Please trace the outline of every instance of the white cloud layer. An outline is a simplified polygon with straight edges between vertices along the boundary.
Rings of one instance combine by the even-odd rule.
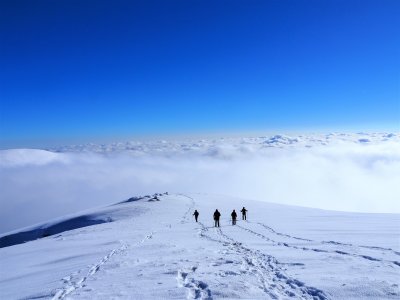
[[[252,138],[238,138],[179,142],[173,141],[150,142],[144,143],[133,142],[108,145],[88,145],[54,149],[60,152],[26,149],[0,150],[0,233],[84,209],[113,203],[133,196],[158,192],[193,192],[225,194],[271,202],[346,211],[373,212],[400,212],[400,137],[395,134],[361,134],[344,134],[312,135],[293,137],[280,136]]]

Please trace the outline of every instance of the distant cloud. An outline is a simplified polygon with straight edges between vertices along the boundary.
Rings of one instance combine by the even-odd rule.
[[[334,133],[326,135],[312,135],[292,137],[279,135],[268,137],[201,140],[115,143],[110,145],[85,145],[60,148],[50,151],[26,149],[5,150],[0,152],[0,233],[12,229],[84,209],[113,203],[133,196],[165,191],[176,192],[197,192],[227,194],[265,201],[329,209],[370,212],[400,212],[399,196],[400,192],[400,139],[398,134],[349,134]]]

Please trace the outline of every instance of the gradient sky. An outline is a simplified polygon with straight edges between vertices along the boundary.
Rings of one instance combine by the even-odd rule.
[[[322,129],[343,130],[400,130],[400,17],[400,1],[337,0],[331,1],[310,0],[240,1],[227,0],[137,1],[37,1],[1,0],[0,8],[0,148],[40,146],[55,140],[60,141],[83,139],[171,134],[187,134],[203,132]]]

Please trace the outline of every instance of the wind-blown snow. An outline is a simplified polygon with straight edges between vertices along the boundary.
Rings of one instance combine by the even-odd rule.
[[[76,228],[32,241],[0,249],[0,299],[227,299],[399,299],[400,246],[398,242],[400,214],[369,214],[336,212],[266,203],[237,198],[202,194],[171,194],[154,197],[134,198],[118,204],[74,215],[24,229],[25,233],[53,229],[59,224],[73,224],[83,218],[109,221],[101,224]],[[229,214],[235,207],[238,212],[244,204],[248,210],[248,221],[239,220],[236,226],[230,226]],[[212,214],[216,207],[222,212],[220,228],[213,228]],[[200,212],[199,223],[194,222],[192,215],[195,208]]]
[[[112,203],[116,199],[124,199],[133,194],[150,194],[162,190],[189,192],[202,192],[232,195],[272,202],[345,211],[374,212],[400,212],[400,137],[398,133],[359,133],[355,134],[332,133],[292,136],[278,135],[248,138],[228,138],[174,141],[132,142],[101,145],[93,144],[70,146],[44,150],[18,149],[0,151],[0,233],[88,208]]]

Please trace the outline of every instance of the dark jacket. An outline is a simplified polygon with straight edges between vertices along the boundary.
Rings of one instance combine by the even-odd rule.
[[[221,215],[219,211],[215,211],[214,214],[214,220],[219,220],[219,219]]]

